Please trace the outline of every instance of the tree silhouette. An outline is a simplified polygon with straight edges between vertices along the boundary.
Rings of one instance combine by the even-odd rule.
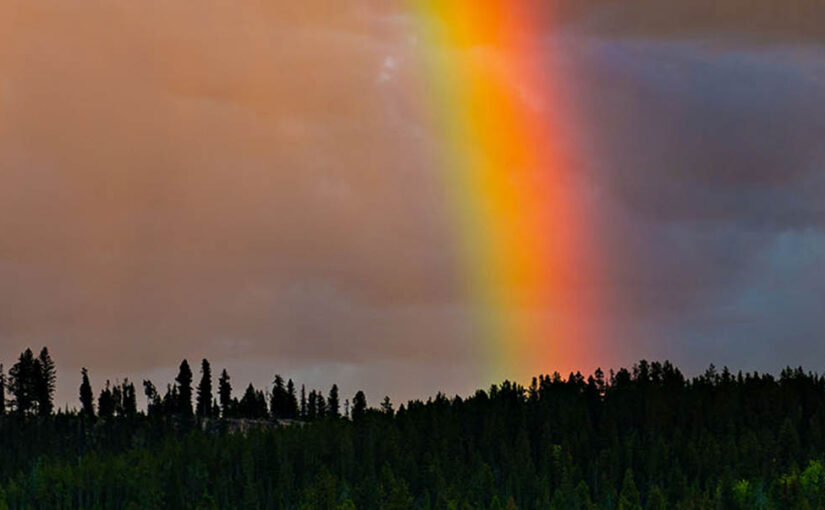
[[[308,397],[307,414],[306,418],[311,421],[314,420],[318,417],[317,394],[316,390],[311,390]]]
[[[193,413],[192,408],[192,385],[193,375],[187,360],[185,359],[180,363],[179,372],[175,380],[178,387],[177,394],[177,401],[178,403],[176,411],[185,417],[191,417]]]
[[[143,383],[144,389],[144,393],[147,399],[147,414],[150,416],[156,416],[161,411],[162,405],[162,401],[154,384],[149,380],[144,380]]]
[[[112,418],[114,415],[116,406],[114,396],[110,386],[110,381],[107,380],[104,388],[101,392],[98,398],[98,414],[100,418]]]
[[[24,415],[31,413],[34,409],[36,402],[36,382],[38,378],[40,370],[38,366],[39,362],[35,359],[30,348],[27,348],[19,357],[17,362],[9,371],[9,386],[12,396],[12,404],[17,414]]]
[[[360,419],[365,415],[367,407],[367,403],[365,395],[363,391],[359,390],[355,395],[353,399],[352,416],[353,421],[356,421]]]
[[[280,375],[276,374],[273,381],[273,386],[270,401],[270,411],[273,418],[285,418],[288,414],[288,394],[284,384],[284,380]]]
[[[5,393],[6,383],[6,379],[2,363],[0,363],[0,416],[5,415],[6,410]]]
[[[220,405],[223,417],[228,417],[231,415],[232,393],[232,387],[230,381],[230,377],[225,369],[223,369],[219,381],[219,387],[218,389],[219,393]]]
[[[394,412],[393,406],[389,396],[385,396],[381,404],[381,410],[385,415],[393,416]]]
[[[316,415],[319,420],[327,416],[327,404],[322,392],[318,391],[316,395]]]
[[[81,405],[81,414],[87,417],[94,417],[95,413],[94,408],[94,402],[93,391],[89,379],[87,370],[84,366],[81,371],[82,375],[82,381],[79,389],[79,393]]]
[[[53,397],[55,389],[56,377],[55,365],[50,356],[47,348],[43,347],[38,357],[35,367],[36,379],[34,383],[38,410],[39,415],[50,415],[53,408]]]
[[[196,408],[198,417],[203,418],[210,416],[212,408],[212,380],[211,367],[207,359],[203,359],[201,366],[201,379],[197,389],[197,401]]]
[[[294,419],[298,417],[298,404],[297,400],[296,395],[295,385],[292,379],[289,379],[287,385],[287,418]]]
[[[329,396],[327,401],[328,407],[327,411],[329,416],[333,418],[340,418],[340,407],[338,387],[337,384],[333,384],[332,388],[330,389]]]
[[[137,415],[137,408],[136,391],[133,383],[132,383],[127,379],[125,379],[121,387],[121,401],[122,399],[121,409],[122,415],[126,417],[133,417]]]
[[[300,419],[307,419],[308,414],[307,397],[305,387],[302,383],[301,389],[300,412]]]

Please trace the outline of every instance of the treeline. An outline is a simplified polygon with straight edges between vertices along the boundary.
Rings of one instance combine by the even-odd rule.
[[[333,384],[326,398],[321,391],[313,389],[307,394],[305,386],[301,385],[300,402],[292,378],[285,382],[282,376],[275,374],[271,389],[260,390],[249,384],[240,399],[234,397],[230,377],[225,368],[218,379],[217,395],[213,393],[213,378],[210,362],[204,358],[201,363],[199,383],[193,392],[193,373],[187,360],[181,361],[178,374],[162,395],[152,381],[144,380],[142,384],[146,400],[147,416],[153,418],[176,418],[183,424],[197,420],[222,418],[231,419],[313,420],[326,417],[341,418],[342,408],[337,385]],[[54,407],[53,401],[56,378],[55,366],[45,346],[36,358],[31,349],[26,349],[6,375],[0,363],[0,416],[9,413],[19,416],[39,415],[44,416],[52,414]],[[108,379],[95,400],[87,368],[82,368],[79,391],[80,415],[87,418],[137,417],[138,409],[135,385],[127,379],[113,384]],[[355,413],[362,412],[366,407],[365,395],[360,390],[353,399]],[[349,417],[351,403],[347,399],[343,405],[343,413]]]
[[[526,387],[506,381],[465,398],[438,396],[394,407],[388,398],[377,408],[369,407],[361,392],[348,412],[334,411],[338,396],[315,394],[315,419],[309,422],[311,398],[302,399],[293,385],[276,378],[271,390],[247,390],[239,401],[231,396],[228,376],[218,378],[217,399],[203,379],[212,372],[202,363],[201,382],[193,392],[191,369],[183,362],[177,378],[162,397],[149,391],[150,411],[114,411],[108,418],[86,412],[22,413],[14,406],[0,421],[0,508],[64,508],[457,509],[781,509],[825,509],[825,378],[799,369],[786,369],[778,376],[711,369],[690,380],[671,364],[641,361],[627,371],[538,376]],[[241,415],[263,425],[236,434],[227,426]],[[274,426],[273,417],[294,426]],[[196,401],[186,409],[187,395]]]

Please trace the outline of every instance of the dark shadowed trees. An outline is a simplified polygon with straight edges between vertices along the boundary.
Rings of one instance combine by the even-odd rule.
[[[34,382],[35,396],[37,402],[38,414],[45,416],[52,414],[53,404],[53,397],[55,389],[56,377],[56,372],[55,365],[50,356],[47,348],[43,346],[35,364],[35,380]]]
[[[300,419],[307,419],[308,412],[307,399],[305,385],[302,384],[301,388],[300,407]]]
[[[219,400],[221,411],[223,417],[228,417],[231,415],[232,395],[232,387],[230,381],[230,377],[225,369],[223,369],[220,377],[218,390],[219,394]]]
[[[193,375],[187,360],[184,358],[179,367],[179,372],[175,380],[177,384],[177,412],[186,417],[190,417],[193,415],[192,406],[192,387]]]
[[[6,409],[5,391],[6,385],[6,379],[2,363],[0,365],[0,416],[5,415]]]
[[[270,400],[270,412],[273,418],[286,418],[288,414],[288,394],[283,379],[280,375],[276,374],[273,381],[273,385]]]
[[[122,416],[129,418],[135,417],[138,411],[137,406],[136,390],[134,384],[127,379],[125,379],[121,386],[121,410]]]
[[[298,418],[298,401],[297,401],[295,385],[292,379],[289,379],[287,385],[287,394],[288,404],[287,408],[288,412],[287,414],[287,418],[294,419]]]
[[[207,359],[203,359],[201,366],[201,378],[197,390],[196,411],[198,417],[203,418],[211,416],[213,398],[212,393],[212,380],[211,367]]]
[[[254,419],[266,419],[268,415],[266,397],[262,391],[255,390],[252,384],[250,383],[238,405],[237,413],[240,417]]]
[[[82,377],[82,381],[79,390],[79,396],[81,404],[81,414],[87,417],[94,417],[95,412],[94,409],[94,402],[93,392],[88,375],[88,370],[84,367],[81,371]]]
[[[100,418],[112,418],[115,412],[116,406],[114,395],[112,391],[110,382],[108,379],[98,398],[98,414]]]
[[[330,390],[328,399],[327,400],[327,412],[329,417],[334,418],[340,418],[340,406],[339,393],[337,384],[333,384]]]
[[[36,403],[36,381],[40,371],[37,366],[39,363],[35,359],[32,350],[28,348],[19,356],[17,363],[9,370],[9,387],[12,397],[11,403],[16,413],[20,415],[24,415],[32,413],[35,409]]]
[[[353,399],[352,410],[352,419],[357,420],[363,417],[365,413],[367,408],[367,404],[366,397],[363,391],[359,390],[355,395]]]

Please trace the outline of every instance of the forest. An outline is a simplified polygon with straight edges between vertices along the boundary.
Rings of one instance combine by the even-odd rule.
[[[28,348],[5,373],[0,367],[0,509],[128,509],[151,508],[212,509],[603,509],[825,509],[825,378],[799,368],[785,368],[779,375],[733,372],[711,366],[701,375],[688,379],[672,363],[639,361],[631,368],[608,372],[538,375],[526,387],[508,380],[464,397],[441,394],[395,406],[388,397],[372,408],[361,390],[342,402],[336,385],[324,393],[275,375],[271,387],[258,390],[251,385],[235,397],[227,370],[220,371],[215,388],[209,361],[201,361],[198,384],[187,360],[182,361],[176,379],[161,392],[150,380],[141,383],[146,405],[139,405],[134,382],[108,382],[95,393],[85,369],[79,374],[78,408],[55,409],[53,399],[57,370],[45,347],[36,355]]]

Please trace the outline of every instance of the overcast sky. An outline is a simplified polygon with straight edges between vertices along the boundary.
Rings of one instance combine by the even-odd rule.
[[[437,390],[463,394],[484,383],[478,325],[464,291],[454,229],[425,126],[414,24],[409,14],[355,1],[293,9],[277,2],[122,2],[9,0],[0,4],[0,359],[8,367],[23,348],[48,345],[59,367],[58,402],[75,405],[80,366],[88,366],[97,388],[109,377],[152,378],[161,387],[173,377],[180,359],[208,357],[216,370],[228,366],[237,390],[247,382],[267,385],[275,372],[324,389],[338,381],[347,396],[364,387],[373,403],[386,393],[398,398],[425,397]],[[818,41],[773,34],[769,40],[722,29],[666,34],[606,29],[595,21],[548,28],[540,43],[547,48],[533,66],[550,74],[577,117],[568,130],[580,149],[575,159],[594,187],[593,225],[609,269],[598,284],[611,344],[619,347],[605,365],[619,366],[643,358],[669,358],[693,374],[712,362],[738,369],[775,371],[787,364],[825,371],[825,52]]]

